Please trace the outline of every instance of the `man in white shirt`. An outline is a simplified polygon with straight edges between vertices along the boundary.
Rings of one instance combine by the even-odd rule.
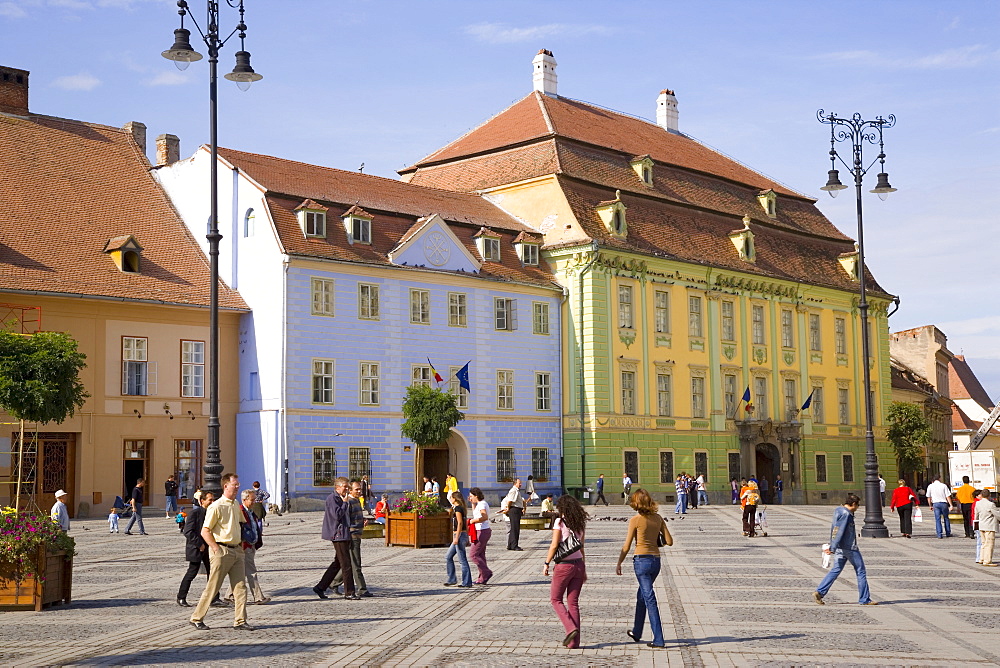
[[[932,506],[934,512],[936,533],[939,539],[952,536],[950,522],[948,514],[952,508],[951,491],[949,487],[940,480],[940,476],[935,476],[934,481],[927,487],[927,497]]]
[[[526,500],[521,496],[520,489],[522,485],[522,481],[518,478],[514,482],[513,486],[503,500],[502,505],[507,508],[507,514],[509,521],[509,528],[507,549],[514,551],[522,551],[522,548],[518,545],[519,541],[520,523],[524,508],[526,507]]]
[[[879,476],[879,483],[881,503],[883,507],[886,505],[886,482],[880,473]]]
[[[50,516],[53,522],[57,524],[61,530],[68,532],[70,529],[70,519],[67,507],[65,502],[68,497],[68,493],[61,489],[55,493],[56,501],[50,511]]]
[[[630,492],[633,482],[629,475],[626,472],[623,476],[623,497],[627,504],[630,496]]]

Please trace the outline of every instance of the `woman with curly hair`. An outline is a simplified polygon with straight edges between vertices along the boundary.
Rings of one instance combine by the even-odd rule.
[[[636,597],[636,605],[633,628],[625,633],[635,642],[640,642],[645,620],[648,616],[654,640],[646,645],[653,648],[663,648],[665,643],[653,583],[659,574],[661,566],[659,547],[659,538],[668,546],[672,545],[672,538],[662,517],[658,512],[658,506],[645,489],[638,489],[632,496],[629,504],[638,514],[629,520],[627,536],[616,565],[616,575],[622,575],[622,564],[634,541],[636,546],[633,558],[633,568],[639,584]]]
[[[562,644],[569,649],[576,649],[580,647],[580,622],[579,599],[583,584],[587,581],[585,566],[583,545],[585,538],[585,527],[588,516],[580,503],[573,496],[563,495],[556,501],[557,518],[553,521],[552,538],[543,569],[543,575],[549,576],[550,568],[560,543],[573,535],[579,540],[581,546],[579,550],[564,557],[560,562],[555,564],[552,570],[553,579],[550,588],[550,602],[567,633]]]

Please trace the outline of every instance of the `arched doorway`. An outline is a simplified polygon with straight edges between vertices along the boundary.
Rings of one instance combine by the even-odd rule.
[[[448,450],[448,470],[457,478],[460,489],[464,491],[474,486],[471,477],[471,459],[468,441],[462,433],[453,429],[447,442]]]
[[[761,494],[765,503],[771,503],[773,494],[773,484],[776,478],[780,473],[780,454],[778,449],[775,445],[768,443],[760,443],[756,445],[755,452],[756,475],[761,489]],[[766,479],[767,483],[762,482]]]

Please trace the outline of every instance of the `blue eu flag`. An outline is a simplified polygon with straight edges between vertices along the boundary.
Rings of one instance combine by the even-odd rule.
[[[469,368],[471,361],[456,372],[455,376],[459,380],[460,388],[464,389],[471,394],[471,387],[469,379]]]

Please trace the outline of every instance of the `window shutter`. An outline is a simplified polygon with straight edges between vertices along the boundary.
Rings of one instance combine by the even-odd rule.
[[[128,395],[129,386],[128,379],[129,381],[128,366],[129,364],[127,360],[123,360],[122,365],[121,388],[121,395]]]
[[[143,394],[147,396],[155,396],[157,393],[157,362],[146,362],[146,374],[145,391]]]
[[[507,300],[508,320],[508,329],[511,331],[517,330],[518,326],[517,315],[517,300],[510,299],[512,300]]]

